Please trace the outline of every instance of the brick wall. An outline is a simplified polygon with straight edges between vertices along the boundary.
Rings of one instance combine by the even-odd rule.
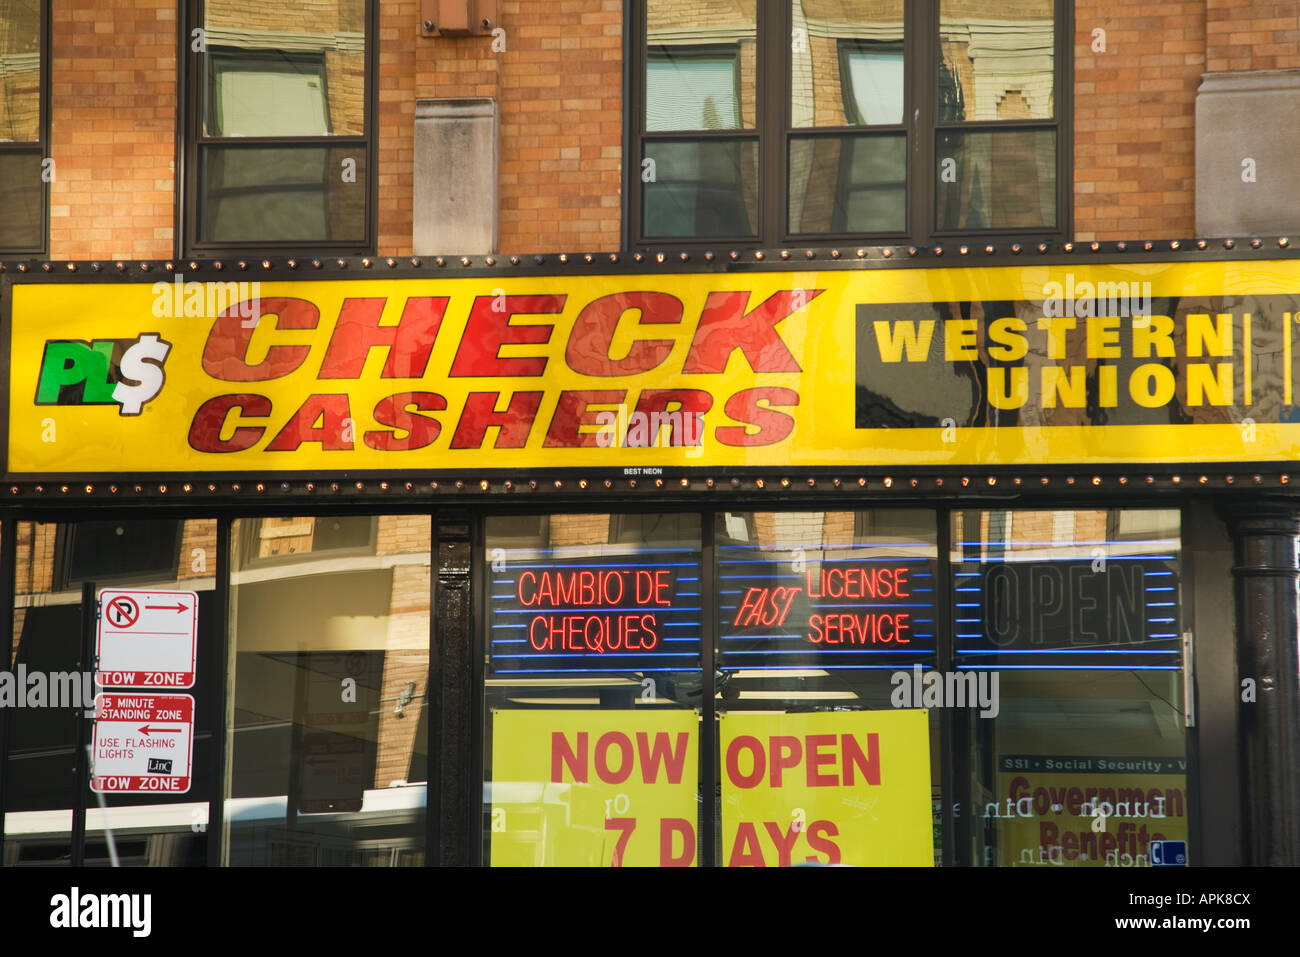
[[[1300,6],[1293,0],[1278,3],[1256,2],[1252,0],[1206,0],[1206,71],[1211,72],[1300,68]]]
[[[379,254],[410,255],[412,232],[411,208],[415,100],[429,98],[494,97],[500,108],[500,246],[507,252],[571,250],[602,251],[619,249],[621,220],[622,4],[617,0],[566,0],[545,4],[516,0],[501,0],[499,11],[506,50],[493,52],[494,37],[423,38],[419,34],[419,2],[411,0],[380,5]]]
[[[417,98],[494,97],[501,106],[500,243],[505,251],[612,250],[619,248],[622,186],[622,3],[618,0],[502,0],[499,15],[506,49],[493,51],[494,37],[425,38],[419,35],[419,0],[396,0],[380,4],[378,96],[379,254],[406,255],[410,253],[414,107]],[[1134,0],[1079,0],[1075,5],[1074,229],[1077,240],[1185,236],[1194,232],[1194,101],[1202,72],[1300,68],[1300,13],[1295,4],[1221,0],[1152,5]],[[176,3],[137,0],[131,6],[69,0],[52,5],[52,155],[57,165],[51,191],[51,257],[56,258],[170,258],[174,251],[174,139],[176,119]],[[332,97],[352,99],[346,71],[334,56],[328,71]],[[287,28],[283,9],[262,6],[258,25]],[[305,32],[354,28],[354,22],[308,25],[294,21]],[[1106,33],[1106,51],[1093,51],[1093,30]],[[725,6],[739,20],[750,15],[747,3]],[[1014,98],[1003,106],[1008,116],[1021,109]],[[834,92],[834,84],[823,78],[814,86]]]
[[[131,4],[105,4],[96,0],[62,0],[52,4],[51,77],[51,154],[55,161],[55,179],[51,185],[50,252],[55,259],[166,258],[172,256],[174,223],[174,167],[177,67],[175,54],[177,5],[167,0],[136,0]]]
[[[1074,230],[1079,241],[1191,236],[1194,232],[1194,102],[1201,74],[1205,69],[1205,4],[1189,0],[1152,5],[1138,0],[1079,1],[1076,5],[1075,63]],[[1093,29],[1105,30],[1106,52],[1092,52]]]

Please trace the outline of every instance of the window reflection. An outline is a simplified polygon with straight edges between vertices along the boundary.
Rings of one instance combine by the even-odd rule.
[[[755,124],[755,67],[757,24],[754,0],[650,0],[647,10],[646,126],[647,132],[719,129],[753,129]]]
[[[87,809],[85,863],[89,866],[110,866],[109,833],[122,866],[202,866],[207,860],[208,836],[204,828],[212,784],[210,701],[220,692],[204,663],[203,652],[219,640],[215,599],[216,521],[211,519],[179,521],[118,521],[53,524],[22,522],[16,524],[14,643],[5,668],[33,673],[76,673],[82,629],[81,582],[111,580],[112,586],[197,592],[199,665],[194,688],[184,691],[196,700],[192,781],[188,793],[166,796],[150,794],[104,794],[104,808],[89,790],[81,797]],[[76,800],[75,749],[84,708],[16,708],[7,713],[8,735],[4,865],[9,866],[67,865],[71,858],[72,807]]]
[[[752,141],[716,141],[712,142],[656,140],[645,142],[646,159],[654,163],[655,181],[644,185],[644,229],[647,236],[678,237],[744,237],[756,234],[757,144]]]
[[[792,5],[793,22],[790,85],[791,124],[795,128],[841,128],[897,125],[903,122],[905,96],[904,7],[902,2],[830,2],[823,0],[796,0]],[[907,137],[901,130],[895,133],[855,133],[792,137],[789,142],[788,230],[793,234],[899,233],[907,229]]]
[[[936,152],[940,162],[936,170],[937,226],[941,229],[1035,229],[1055,226],[1056,196],[1056,135],[1054,130],[1005,130],[970,132],[942,130],[937,135]]]
[[[904,100],[904,5],[902,0],[871,2],[832,0],[795,0],[792,4],[791,76],[790,99],[793,128],[897,124],[903,122]]]
[[[957,777],[970,782],[969,863],[1014,866],[1150,866],[1153,840],[1187,840],[1186,751],[1181,658],[1179,517],[1177,511],[995,511],[953,513],[953,608],[958,668],[996,670],[1000,678],[1000,712],[988,720],[957,713]]]
[[[929,671],[938,667],[936,611],[937,531],[934,513],[916,510],[851,512],[725,512],[718,515],[716,528],[719,592],[717,708],[721,726],[728,716],[762,718],[742,732],[766,740],[767,729],[785,739],[805,741],[809,733],[834,735],[857,732],[867,719],[834,720],[835,714],[883,712],[882,722],[911,721],[897,713],[892,675],[919,667]],[[832,822],[840,839],[799,844],[799,858],[854,864],[917,863],[917,827],[921,827],[926,858],[938,862],[942,838],[936,822],[926,826],[928,807],[938,804],[938,712],[920,722],[929,728],[928,775],[917,767],[893,780],[909,780],[917,793],[883,792],[903,824],[886,839],[867,839],[871,824],[846,807]],[[727,786],[736,771],[720,764],[722,787],[719,863],[781,862],[759,838],[757,846],[747,840],[744,824],[752,794]],[[885,738],[897,742],[917,733],[916,726],[899,727]],[[736,738],[724,729],[719,732],[720,762],[727,741]],[[847,776],[847,756],[837,760]]]
[[[701,642],[704,612],[699,517],[656,513],[489,517],[486,524],[486,599],[485,860],[493,865],[688,866],[697,861],[700,803],[698,788],[698,713],[702,705]]]
[[[228,860],[229,864],[385,866],[422,863],[424,850],[430,573],[428,516],[296,517],[239,520],[232,524],[236,559],[231,588],[234,693],[230,721],[230,782],[227,794]]]
[[[204,38],[208,72],[204,133],[211,136],[249,136],[364,135],[364,100],[365,0],[335,0],[314,5],[309,19],[290,7],[253,3],[244,0],[209,0],[204,5]]]
[[[942,0],[940,7],[940,28],[939,121],[944,122],[999,120],[1051,119],[1054,114],[1054,33],[1052,0],[1027,0],[1013,4],[973,0]]]
[[[366,232],[365,147],[363,143],[331,145],[333,139],[366,135],[366,0],[332,0],[314,5],[307,20],[295,8],[233,0],[203,3],[202,105],[199,125],[206,142],[199,145],[198,170],[199,241],[232,242],[256,237],[259,242],[360,240]],[[273,138],[277,144],[240,145],[245,137]]]
[[[41,56],[41,24],[43,3],[38,0],[10,0],[0,5],[0,247],[16,250],[37,249],[44,243],[44,210],[46,202],[46,189],[42,179],[41,114],[42,93]]]

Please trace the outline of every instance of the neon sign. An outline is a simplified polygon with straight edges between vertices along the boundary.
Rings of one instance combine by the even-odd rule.
[[[1176,670],[1180,667],[1179,583],[1176,541],[1073,543],[1079,554],[1062,556],[1067,547],[1030,556],[1001,554],[967,557],[954,566],[954,622],[959,668],[1048,669]],[[997,548],[999,543],[966,542],[958,547],[983,550]],[[1099,558],[1119,546],[1124,551]]]
[[[639,555],[583,558],[558,555],[543,563],[534,559],[550,557],[552,552],[521,553],[519,564],[504,563],[507,571],[492,575],[492,606],[491,668],[498,673],[570,671],[617,673],[684,670],[698,667],[700,626],[700,571],[698,553],[684,549],[660,561],[638,561]]]
[[[835,544],[805,555],[805,550],[747,545],[721,546],[721,624],[724,658],[729,667],[772,668],[765,656],[784,654],[782,668],[816,659],[817,667],[891,667],[932,659],[935,645],[932,560],[894,554],[886,545]]]

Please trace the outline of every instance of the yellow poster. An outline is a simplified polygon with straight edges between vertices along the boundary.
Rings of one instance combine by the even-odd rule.
[[[999,801],[988,803],[981,813],[983,818],[996,818],[999,862],[1005,866],[1151,867],[1151,842],[1188,840],[1185,764],[1184,758],[1055,755],[1004,755],[999,762]]]
[[[491,865],[502,866],[693,866],[697,863],[698,773],[698,716],[692,711],[502,711],[493,712],[491,807]]]
[[[157,282],[3,279],[9,353],[7,473],[12,475],[447,470],[584,469],[642,477],[679,469],[1290,461],[1300,457],[1300,407],[1294,387],[1300,262],[1041,264],[1028,259],[1017,267],[782,270],[737,273],[552,275],[430,273],[425,278],[257,279],[179,273]]]
[[[933,854],[928,723],[926,711],[920,709],[802,714],[728,714],[721,716],[722,772],[722,862],[729,866],[786,866],[808,863],[857,865],[933,865]]]

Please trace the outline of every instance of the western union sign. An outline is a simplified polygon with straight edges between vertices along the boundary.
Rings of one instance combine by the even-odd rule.
[[[7,473],[11,475],[498,470],[576,468],[638,474],[647,469],[1114,464],[1295,460],[1300,452],[1300,419],[1293,388],[1295,330],[1300,318],[1300,263],[1279,261],[785,272],[317,280],[92,282],[9,279],[5,298],[10,354]]]

